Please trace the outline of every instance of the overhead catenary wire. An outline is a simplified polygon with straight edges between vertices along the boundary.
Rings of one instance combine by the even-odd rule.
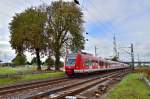
[[[98,21],[99,27],[102,28],[103,27],[104,28],[105,27],[105,25],[104,26],[102,22],[100,22],[99,18],[96,15],[93,14],[93,11],[92,14],[89,14],[89,16],[92,18],[94,17]],[[29,2],[27,2],[28,0],[26,0],[27,3],[30,4]],[[88,10],[85,8],[87,11],[89,13]],[[43,2],[43,0],[39,0]],[[84,0],[83,1],[82,3],[84,3]],[[19,7],[18,9],[20,9]],[[103,29],[106,30],[106,29]],[[32,5],[32,4],[31,4]],[[82,4],[83,5],[83,4]],[[14,6],[13,6],[14,7]],[[82,6],[83,7],[83,6]],[[6,15],[6,14],[5,15]]]
[[[102,10],[100,8],[102,7],[98,7],[90,0],[88,0],[89,4],[93,6],[94,7],[96,11],[100,13],[100,16],[98,16],[102,19],[104,19],[104,15]],[[111,23],[109,28],[108,28],[110,32],[114,33],[115,31],[114,32],[113,27]],[[113,28],[110,28],[111,27]]]
[[[92,11],[89,11],[89,9],[88,8],[93,8],[93,6],[90,3],[87,8],[87,5],[86,6],[83,6],[84,4],[82,4],[81,8],[84,10],[88,13],[88,15],[90,18],[94,19],[96,23],[97,22],[96,26],[98,26],[99,28],[103,28],[103,31],[105,31],[105,32],[110,32],[110,30],[108,29],[108,27],[106,27],[106,25],[103,23],[102,20],[100,20],[100,18],[95,15],[95,12]],[[86,4],[86,2],[84,2]],[[88,1],[87,3],[89,3]],[[99,30],[99,29],[98,29]],[[111,32],[112,32],[112,31]]]
[[[99,29],[102,33],[102,31],[100,30],[102,27],[104,32],[108,32],[108,30],[105,25],[100,19],[99,21],[99,17],[97,17],[93,11],[89,11],[89,9],[87,9],[93,7],[90,5],[89,7],[89,4],[87,8],[87,6],[83,6],[86,5],[86,2],[83,1],[84,4],[82,4],[81,8],[87,12],[89,17],[95,20],[96,24],[94,26],[98,27],[98,31]]]

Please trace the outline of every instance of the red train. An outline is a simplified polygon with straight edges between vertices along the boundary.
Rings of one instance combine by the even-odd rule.
[[[89,73],[99,71],[105,71],[117,69],[127,68],[130,67],[126,64],[121,63],[108,60],[106,60],[102,58],[98,58],[94,56],[91,54],[86,53],[82,52],[77,52],[79,53],[74,53],[68,54],[66,57],[65,64],[64,68],[65,67],[66,74],[69,76],[74,76],[75,74],[82,73]]]

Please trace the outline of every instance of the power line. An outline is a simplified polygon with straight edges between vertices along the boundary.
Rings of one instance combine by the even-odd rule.
[[[93,12],[89,11],[88,10],[86,7],[84,8],[86,12],[87,12],[89,17],[96,20],[97,24],[95,25],[101,28],[103,27],[104,28],[103,31],[107,32],[107,30],[104,24],[103,25],[103,21],[102,23],[99,19]]]
[[[109,32],[110,30],[109,31],[108,27],[106,27],[104,23],[99,19],[100,18],[96,16],[94,12],[90,11],[85,7],[82,9],[86,9],[84,10],[86,11],[90,14],[88,14],[89,16],[97,21],[97,24],[95,25],[100,26],[101,29],[103,26],[103,29],[106,33],[108,29]],[[89,4],[90,6],[91,7],[93,8],[94,7],[90,4],[92,3]],[[89,2],[88,1],[88,3],[89,3]],[[88,6],[88,8],[89,8],[89,7]],[[112,32],[113,31],[111,31],[111,32]]]
[[[95,6],[93,2],[89,0],[89,4],[91,4],[95,9],[96,10],[101,13],[101,16],[98,16],[103,18],[101,19],[105,19],[102,17],[104,17],[102,12],[100,8],[100,7]],[[107,28],[113,33],[115,31],[112,29],[114,27],[110,24],[112,28]]]

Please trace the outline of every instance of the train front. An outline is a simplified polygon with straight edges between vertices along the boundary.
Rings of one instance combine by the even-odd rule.
[[[70,77],[74,76],[74,69],[75,67],[77,54],[75,53],[71,53],[73,54],[69,54],[66,56],[65,65],[65,70],[66,74]]]

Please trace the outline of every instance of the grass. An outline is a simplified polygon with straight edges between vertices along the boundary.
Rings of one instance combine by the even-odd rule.
[[[63,72],[54,72],[50,73],[46,73],[33,75],[29,75],[19,76],[12,78],[4,78],[0,79],[0,86],[4,85],[17,83],[20,82],[29,81],[37,79],[50,78],[62,77],[66,74]]]
[[[0,68],[0,72],[1,76],[3,74],[15,74],[16,72],[16,70],[12,68]]]
[[[24,73],[27,72],[31,72],[36,70],[36,67],[34,66],[28,67],[30,66],[21,66],[23,67],[19,66],[21,67],[14,67],[16,68],[8,67],[1,67],[0,70],[0,75],[11,74],[15,74],[20,72]]]
[[[108,99],[150,99],[150,96],[148,96],[150,93],[150,92],[149,88],[145,85],[143,81],[139,80],[140,74],[138,73],[134,73],[130,74],[123,79],[117,86],[116,84],[116,87],[110,91],[108,95]]]

